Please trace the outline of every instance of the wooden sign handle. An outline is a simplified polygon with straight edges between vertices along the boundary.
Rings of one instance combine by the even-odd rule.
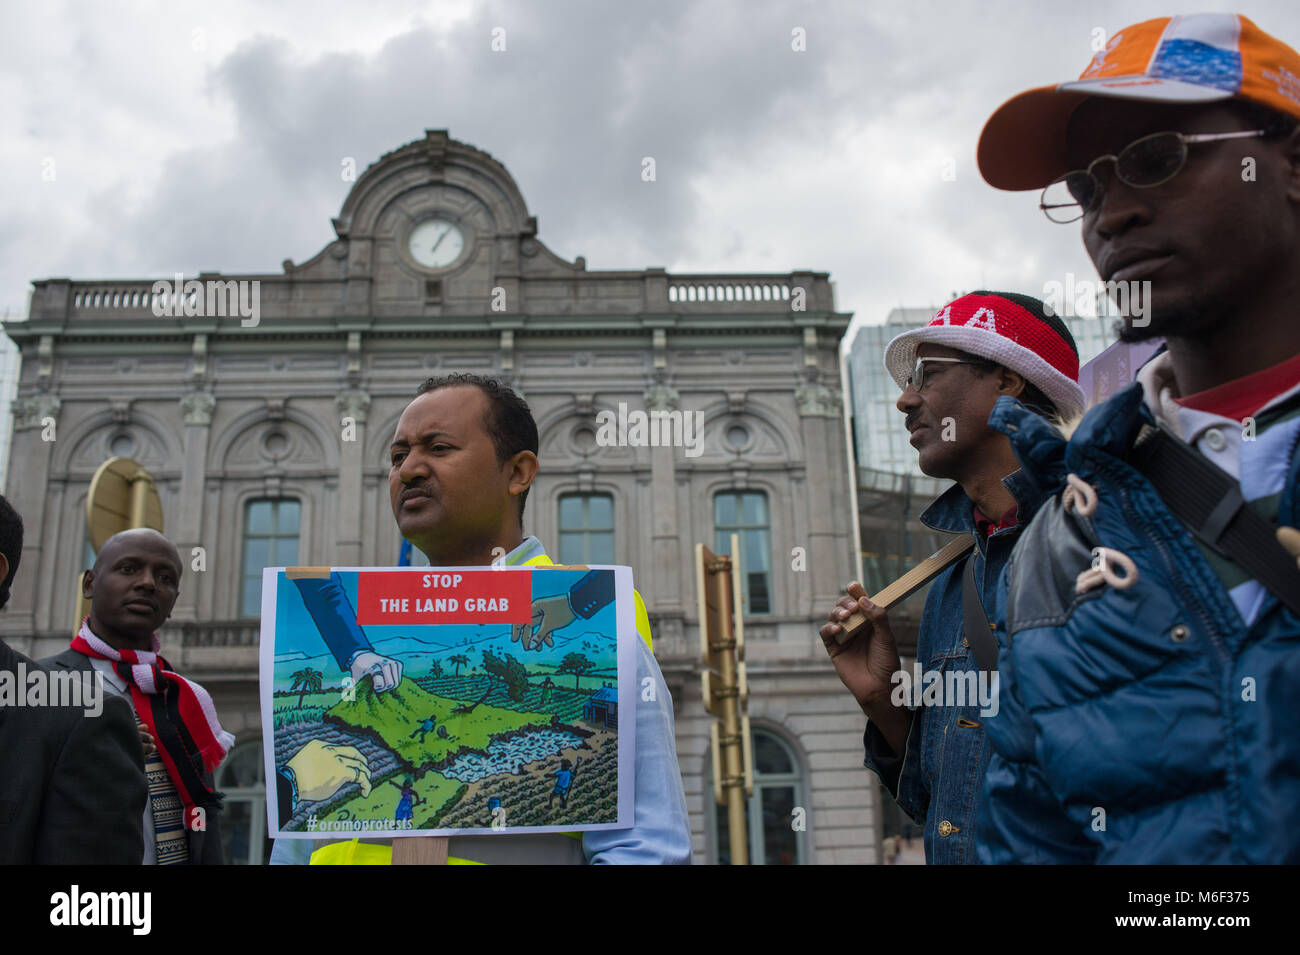
[[[956,538],[870,598],[872,603],[887,610],[904,600],[962,557],[975,545],[973,536],[966,534]],[[857,635],[869,622],[862,611],[855,611],[842,624],[842,630],[836,637],[837,644],[843,645]]]
[[[448,856],[448,837],[421,836],[397,838],[393,840],[392,865],[446,865]]]

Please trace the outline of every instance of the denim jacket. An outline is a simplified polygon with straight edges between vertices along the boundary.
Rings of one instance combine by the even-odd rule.
[[[927,864],[976,864],[975,822],[990,752],[986,742],[982,707],[968,696],[965,705],[933,705],[912,707],[903,755],[895,754],[876,727],[869,723],[864,737],[866,767],[873,770],[909,817],[924,824],[924,841]],[[974,535],[976,547],[969,555],[936,577],[928,593],[919,630],[917,658],[923,672],[978,674],[979,669],[965,635],[962,601],[962,581],[966,560],[975,560],[974,576],[989,621],[997,620],[1002,611],[999,579],[1022,529],[1047,494],[1020,470],[1002,480],[1017,502],[1017,525],[995,531],[986,539],[976,530],[972,501],[957,484],[936,499],[919,517],[925,525],[939,532]],[[991,712],[997,705],[996,683],[991,684]]]

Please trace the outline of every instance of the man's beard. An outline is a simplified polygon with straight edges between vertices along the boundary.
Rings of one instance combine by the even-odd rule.
[[[1128,343],[1142,342],[1155,338],[1178,338],[1192,340],[1204,340],[1210,338],[1225,318],[1222,310],[1211,306],[1206,296],[1198,292],[1190,296],[1191,303],[1164,308],[1159,307],[1157,295],[1150,303],[1149,321],[1142,326],[1134,326],[1131,317],[1123,318],[1119,333],[1119,340]]]

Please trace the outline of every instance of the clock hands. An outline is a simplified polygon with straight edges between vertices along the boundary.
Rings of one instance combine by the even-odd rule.
[[[440,235],[430,250],[431,255],[435,252],[445,237],[449,234],[452,229],[453,228],[449,225]]]
[[[464,238],[457,225],[446,220],[427,220],[412,231],[409,240],[409,252],[416,260],[426,267],[441,268],[458,259],[463,251]],[[448,235],[455,233],[454,239],[448,240]],[[445,244],[446,250],[444,254],[441,250]],[[436,237],[431,236],[436,231]]]

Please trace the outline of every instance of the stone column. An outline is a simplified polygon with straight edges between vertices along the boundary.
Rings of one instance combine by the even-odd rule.
[[[651,567],[642,570],[650,572],[650,579],[638,588],[649,600],[648,612],[662,614],[681,613],[681,596],[678,570],[681,560],[681,551],[676,494],[676,456],[680,451],[673,447],[650,447],[651,475]],[[648,412],[670,412],[679,410],[679,396],[676,390],[663,383],[651,384],[643,395]]]
[[[363,463],[365,440],[365,424],[371,399],[367,392],[358,388],[349,388],[336,397],[336,407],[341,438],[341,450],[335,512],[338,516],[334,562],[336,566],[353,566],[362,564],[362,543]]]
[[[67,479],[59,475],[51,475],[47,492],[48,507],[40,528],[45,545],[38,553],[27,553],[28,534],[24,533],[24,550],[21,565],[38,578],[34,605],[36,630],[69,634],[76,622],[74,611],[78,584],[59,573],[61,543],[81,549],[86,527],[84,509],[78,508],[76,514],[70,514],[67,503]],[[65,534],[64,527],[69,518],[74,522],[79,533]],[[81,569],[80,553],[75,566]]]
[[[808,588],[801,588],[805,597],[812,600],[805,612],[815,612],[818,607],[828,606],[838,598],[841,577],[853,571],[843,566],[842,532],[836,529],[845,522],[857,520],[857,514],[834,514],[827,503],[837,499],[834,469],[843,466],[834,452],[840,413],[840,397],[838,391],[815,381],[807,381],[796,388],[795,395],[805,453],[808,509],[807,574]]]
[[[10,601],[5,609],[6,627],[9,632],[30,634],[39,629],[48,629],[51,624],[51,606],[38,598],[38,585],[47,567],[52,568],[58,543],[45,532],[51,503],[50,468],[61,404],[58,396],[45,391],[15,399],[12,405],[14,424],[6,497],[22,518],[25,530],[20,569],[14,579]]]
[[[212,589],[211,576],[214,562],[224,557],[228,559],[232,548],[219,546],[222,542],[204,539],[202,531],[205,500],[205,481],[211,423],[216,403],[215,397],[209,391],[197,390],[182,395],[179,402],[184,430],[183,444],[184,450],[178,512],[172,538],[180,553],[184,572],[179,596],[173,614],[173,621],[178,622],[198,621],[199,593]],[[203,548],[199,555],[194,552],[195,547]],[[196,560],[203,561],[196,568]]]

